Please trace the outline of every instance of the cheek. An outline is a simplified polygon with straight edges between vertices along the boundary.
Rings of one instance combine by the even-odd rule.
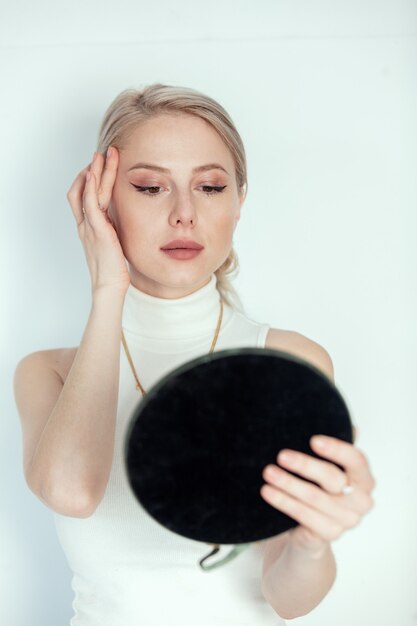
[[[217,239],[224,244],[231,241],[233,235],[235,222],[233,216],[228,215],[221,218],[217,219],[213,226],[213,236]]]
[[[120,231],[126,239],[132,240],[134,238],[139,238],[141,242],[146,240],[157,229],[157,225],[155,217],[149,209],[144,209],[137,206],[127,194],[116,190],[113,196],[113,213],[117,221]]]
[[[123,239],[124,249],[128,250],[129,255],[137,259],[144,259],[156,253],[161,245],[165,242],[166,238],[167,227],[148,212],[137,211],[126,213],[121,221],[121,229],[123,233]]]
[[[123,223],[123,230],[125,234],[125,238],[130,242],[137,245],[142,248],[151,247],[154,245],[155,240],[157,240],[158,232],[157,224],[152,221],[141,218],[138,214],[133,217],[131,216],[124,216]],[[159,228],[159,233],[161,232]]]

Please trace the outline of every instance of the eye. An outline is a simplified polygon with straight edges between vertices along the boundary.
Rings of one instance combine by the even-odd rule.
[[[138,192],[142,193],[145,195],[153,196],[160,195],[158,192],[154,193],[149,190],[157,190],[162,188],[159,186],[140,186],[131,184],[136,188]],[[212,196],[218,193],[222,193],[227,186],[227,185],[222,186],[218,186],[202,185],[203,190],[207,189],[211,191],[204,191],[205,195]]]
[[[210,189],[213,191],[207,192],[205,190],[206,195],[212,196],[210,195],[215,195],[218,193],[222,193],[227,186],[228,185],[220,186],[216,186],[202,185],[203,189]]]
[[[146,194],[144,195],[155,196],[160,194],[158,193],[146,193],[147,190],[152,190],[159,189],[162,187],[156,186],[151,186],[147,187],[135,185],[132,183],[135,188],[140,192]]]

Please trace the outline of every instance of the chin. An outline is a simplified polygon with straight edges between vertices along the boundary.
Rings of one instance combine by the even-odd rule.
[[[192,261],[179,261],[171,268],[167,268],[166,265],[159,267],[155,264],[150,267],[148,273],[146,267],[142,264],[138,264],[142,271],[137,271],[134,266],[130,263],[130,274],[134,283],[144,286],[151,287],[159,285],[168,288],[187,288],[203,282],[208,282],[211,276],[218,267],[203,267],[192,266]]]

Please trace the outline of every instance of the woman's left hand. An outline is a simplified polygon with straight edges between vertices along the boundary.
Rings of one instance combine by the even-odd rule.
[[[374,505],[371,493],[376,485],[364,453],[353,445],[337,438],[321,435],[310,439],[311,448],[320,456],[337,463],[344,468],[344,472],[332,463],[294,450],[282,449],[276,458],[281,467],[274,465],[265,466],[262,475],[268,484],[262,486],[260,492],[265,501],[275,508],[285,513],[300,524],[290,531],[291,539],[298,545],[312,551],[319,550],[331,541],[336,539],[347,529],[353,528]],[[315,482],[318,486],[290,474],[284,468]],[[347,495],[341,491],[348,483],[354,490]],[[319,446],[320,441],[325,445]]]

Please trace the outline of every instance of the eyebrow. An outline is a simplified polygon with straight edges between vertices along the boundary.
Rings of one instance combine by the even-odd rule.
[[[128,171],[141,168],[156,170],[168,174],[172,172],[169,169],[159,166],[147,163],[141,163],[137,163],[131,167]],[[219,169],[223,171],[228,175],[230,175],[225,168],[221,165],[217,163],[210,163],[193,168],[192,172],[196,173],[213,169]]]

